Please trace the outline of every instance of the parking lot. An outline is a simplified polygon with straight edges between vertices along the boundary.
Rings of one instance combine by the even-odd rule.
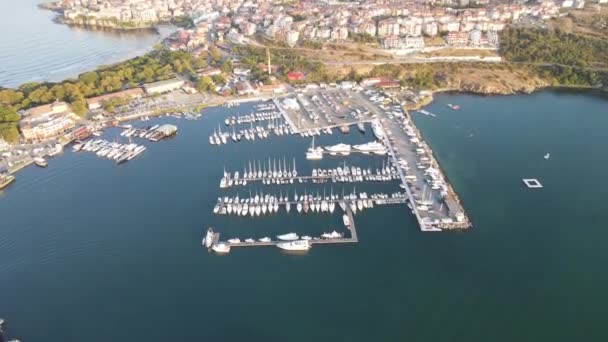
[[[346,131],[350,125],[371,120],[370,111],[361,101],[354,101],[353,95],[354,91],[336,88],[317,88],[317,89],[298,90],[294,95],[284,98],[279,101],[281,108],[295,126],[297,132],[301,132],[319,129],[324,129],[338,127]]]

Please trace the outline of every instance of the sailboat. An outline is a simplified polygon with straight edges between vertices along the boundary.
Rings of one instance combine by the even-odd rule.
[[[314,140],[314,136],[313,136],[311,145],[307,151],[306,154],[306,158],[309,160],[319,160],[323,158],[323,149],[319,147],[320,148],[315,148]]]

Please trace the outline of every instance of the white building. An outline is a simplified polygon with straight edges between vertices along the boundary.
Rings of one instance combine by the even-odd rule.
[[[297,42],[299,38],[299,32],[294,30],[289,30],[287,33],[286,38],[286,42],[289,46],[294,47]]]
[[[168,80],[146,84],[144,86],[146,93],[150,94],[159,93],[163,93],[179,89],[184,85],[184,81],[176,78]]]
[[[428,36],[436,36],[438,33],[438,27],[437,23],[433,22],[425,22],[423,26],[423,33]]]

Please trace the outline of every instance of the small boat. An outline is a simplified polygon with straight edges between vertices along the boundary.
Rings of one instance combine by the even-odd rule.
[[[453,110],[459,110],[460,108],[460,106],[459,105],[447,104],[447,106]]]
[[[550,158],[550,153],[547,153],[544,155],[544,159],[547,160]]]
[[[309,241],[305,240],[299,240],[295,241],[285,242],[277,244],[277,247],[283,249],[283,250],[294,251],[306,251],[310,249],[312,245]]]
[[[357,125],[358,128],[360,132],[364,134],[366,131],[364,123],[360,122]]]
[[[224,243],[219,243],[217,244],[212,246],[212,250],[217,253],[222,254],[224,254],[229,252],[231,247],[228,245]]]
[[[206,236],[203,238],[202,243],[204,245],[208,248],[210,248],[212,245],[214,241],[214,239],[215,233],[214,233],[212,228],[210,226],[207,231]]]
[[[35,157],[33,160],[35,164],[39,167],[47,167],[48,165],[47,161],[43,158],[39,157]]]
[[[299,236],[295,233],[289,233],[287,234],[279,235],[276,237],[280,240],[285,241],[291,241],[298,240],[299,238]]]
[[[343,217],[343,222],[346,227],[349,227],[350,225],[350,220],[348,216],[349,215],[344,214]]]

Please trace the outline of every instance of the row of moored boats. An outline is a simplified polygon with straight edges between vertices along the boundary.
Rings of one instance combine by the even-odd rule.
[[[131,160],[141,154],[146,148],[145,146],[132,143],[124,144],[109,141],[101,139],[96,139],[83,142],[78,142],[72,147],[74,152],[82,151],[93,152],[98,156],[113,160],[118,164],[124,162]]]

